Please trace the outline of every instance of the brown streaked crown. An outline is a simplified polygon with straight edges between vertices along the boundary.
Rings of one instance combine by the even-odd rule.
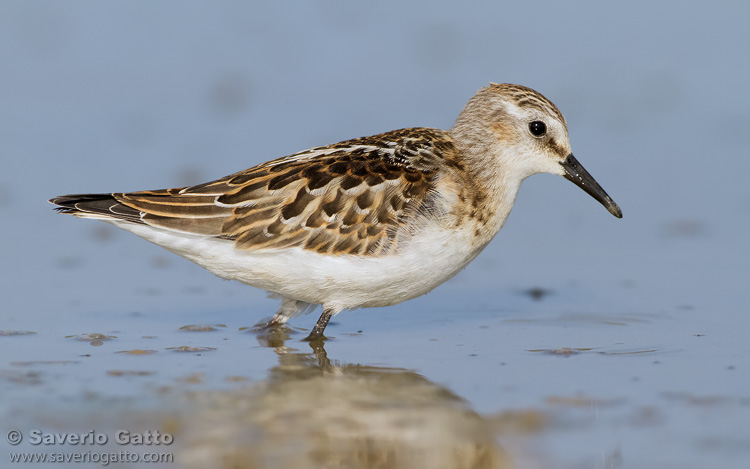
[[[490,83],[490,86],[483,89],[500,93],[512,99],[516,105],[522,108],[527,107],[534,107],[542,109],[548,113],[557,117],[567,128],[567,124],[563,115],[554,104],[540,93],[530,88],[520,85],[503,83],[505,84]]]

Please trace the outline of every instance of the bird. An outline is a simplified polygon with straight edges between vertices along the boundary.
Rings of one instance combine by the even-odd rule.
[[[280,308],[264,326],[275,327],[322,304],[322,313],[306,339],[310,341],[326,341],[324,330],[332,317],[348,309],[390,306],[426,294],[464,269],[488,244],[505,224],[523,180],[532,175],[546,172],[567,178],[603,205],[615,217],[622,218],[621,209],[572,154],[566,119],[553,103],[537,91],[522,85],[489,83],[471,97],[449,130],[421,127],[405,128],[309,149],[275,159],[213,181],[181,188],[95,194],[71,194],[50,199],[59,213],[108,222],[198,264],[221,278],[235,280],[267,291],[281,299]]]

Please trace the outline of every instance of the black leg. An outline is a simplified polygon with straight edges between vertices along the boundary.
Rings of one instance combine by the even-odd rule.
[[[286,322],[282,320],[278,320],[278,314],[271,319],[259,322],[255,324],[252,328],[252,330],[258,332],[262,332],[276,329],[280,329]]]
[[[334,311],[332,309],[328,309],[324,308],[323,312],[319,318],[316,324],[310,333],[305,340],[313,342],[313,341],[317,342],[325,339],[323,333],[329,321],[333,315]]]

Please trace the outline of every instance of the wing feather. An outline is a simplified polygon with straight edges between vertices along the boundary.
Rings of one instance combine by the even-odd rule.
[[[434,129],[413,128],[399,130],[316,148],[275,160],[215,181],[183,188],[105,195],[110,198],[84,199],[90,210],[97,210],[107,216],[124,219],[169,229],[233,240],[237,249],[252,251],[289,248],[295,246],[322,253],[368,255],[381,255],[396,251],[399,240],[411,232],[410,226],[421,216],[428,216],[437,174],[457,152],[446,132]]]

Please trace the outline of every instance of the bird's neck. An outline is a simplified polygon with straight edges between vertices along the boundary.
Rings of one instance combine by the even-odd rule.
[[[522,155],[515,155],[510,148],[485,135],[475,135],[471,133],[461,132],[461,138],[454,139],[462,159],[470,187],[475,188],[471,191],[476,194],[476,198],[466,202],[475,205],[471,209],[472,216],[478,220],[484,236],[491,238],[501,229],[510,213],[523,180],[530,175],[517,161]]]

